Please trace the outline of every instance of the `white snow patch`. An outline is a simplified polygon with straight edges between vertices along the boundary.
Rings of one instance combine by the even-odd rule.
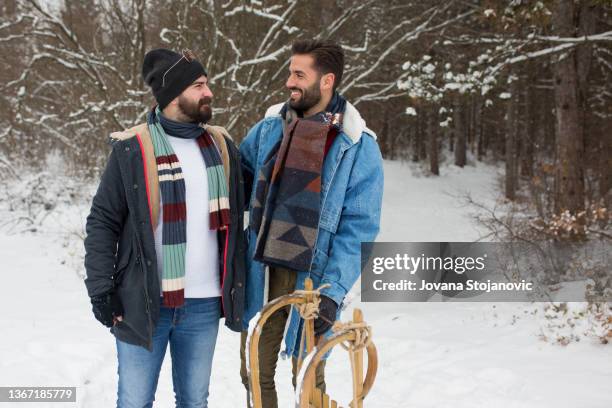
[[[557,346],[538,340],[545,318],[540,305],[527,303],[361,303],[359,282],[351,290],[353,301],[349,308],[360,307],[366,321],[372,326],[379,357],[378,376],[366,405],[379,408],[434,407],[452,404],[453,408],[496,407],[513,408],[542,408],[609,407],[612,378],[612,347],[585,340],[565,347]],[[37,231],[9,235],[4,228],[0,233],[0,257],[3,261],[4,281],[0,288],[0,325],[3,329],[0,345],[0,384],[7,386],[77,386],[77,401],[74,407],[99,408],[114,406],[116,402],[117,368],[115,341],[109,331],[94,319],[83,282],[81,233],[97,182],[81,190],[85,198],[62,196],[37,227]],[[459,196],[467,192],[492,207],[498,197],[496,181],[501,169],[479,163],[460,168],[442,163],[439,177],[420,177],[418,167],[395,161],[384,161],[385,185],[380,241],[474,241],[484,233],[472,220],[473,210],[464,206]],[[221,326],[217,340],[208,406],[220,408],[243,406],[245,397],[239,374],[239,335]],[[330,395],[344,404],[351,400],[350,368],[346,352],[340,348],[332,353],[326,367],[326,380]],[[295,400],[291,380],[291,363],[279,361],[276,379],[280,406],[292,406]],[[156,406],[174,406],[169,353],[163,364],[156,395]],[[67,180],[53,175],[45,178],[48,194],[62,190],[51,185]],[[0,218],[5,221],[26,208],[20,207],[11,213],[0,200]],[[570,306],[570,313],[580,312],[584,304]],[[38,177],[20,174],[25,181]]]

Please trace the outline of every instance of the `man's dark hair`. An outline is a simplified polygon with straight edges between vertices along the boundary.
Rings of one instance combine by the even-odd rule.
[[[333,87],[334,92],[341,81],[344,68],[344,53],[341,47],[337,44],[330,41],[322,40],[296,40],[292,46],[292,55],[302,55],[307,54],[313,56],[315,68],[321,75],[329,73],[333,73],[335,76]]]

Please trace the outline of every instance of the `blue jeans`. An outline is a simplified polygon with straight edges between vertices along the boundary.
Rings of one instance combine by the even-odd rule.
[[[221,313],[219,296],[212,298],[186,298],[184,306],[176,308],[161,307],[159,321],[153,334],[153,351],[117,340],[118,368],[119,382],[117,408],[152,408],[161,367],[169,342],[172,364],[172,376],[177,408],[206,408],[213,357]]]

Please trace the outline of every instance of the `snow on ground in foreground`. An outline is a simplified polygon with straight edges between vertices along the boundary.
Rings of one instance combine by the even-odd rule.
[[[364,403],[366,407],[386,408],[465,407],[609,408],[612,404],[612,348],[587,340],[564,347],[539,341],[541,309],[530,304],[454,303],[360,303],[357,296],[349,306],[346,318],[354,306],[362,308],[366,319],[372,326],[380,357],[379,372],[373,391]],[[77,386],[77,407],[98,408],[114,406],[116,395],[116,356],[113,336],[93,318],[82,279],[75,270],[72,252],[81,250],[78,241],[65,239],[67,229],[79,232],[87,207],[58,209],[37,234],[0,235],[0,257],[3,261],[4,271],[0,294],[2,336],[0,340],[0,386]],[[496,168],[479,165],[461,170],[446,166],[441,177],[415,177],[410,167],[397,162],[387,162],[381,241],[456,241],[476,239],[480,236],[469,215],[470,211],[455,197],[468,190],[476,198],[492,203],[495,197]],[[243,407],[245,394],[239,377],[239,335],[222,328],[217,344],[209,405],[213,408]],[[332,356],[327,368],[328,390],[345,405],[350,397],[349,365],[344,350],[338,349]],[[162,367],[155,407],[173,407],[169,354]],[[277,378],[281,407],[293,407],[289,361],[280,360]],[[70,406],[66,404],[32,404],[27,406]]]

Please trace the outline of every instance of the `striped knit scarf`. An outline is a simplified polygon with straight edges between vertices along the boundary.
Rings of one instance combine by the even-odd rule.
[[[178,307],[184,304],[184,288],[186,241],[186,198],[185,184],[179,161],[168,140],[166,133],[159,120],[160,111],[158,107],[149,114],[148,125],[151,135],[158,172],[160,193],[163,206],[163,221],[162,255],[163,259],[162,280],[163,301],[165,306],[172,307]],[[201,133],[196,140],[200,148],[207,170],[210,223],[210,230],[226,229],[230,222],[228,191],[224,170],[220,155],[211,137],[203,128]]]

